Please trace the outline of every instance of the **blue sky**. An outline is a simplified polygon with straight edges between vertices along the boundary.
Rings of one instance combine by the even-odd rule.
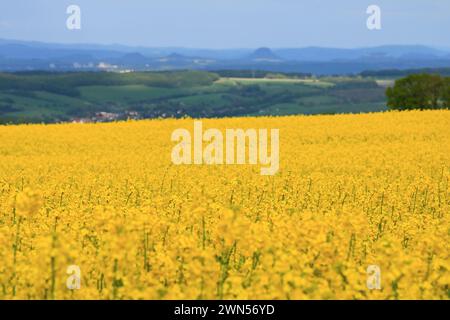
[[[266,46],[274,48],[281,47],[304,47],[308,46],[351,47],[373,46],[385,44],[421,44],[439,47],[450,47],[450,0],[444,0],[230,0],[13,0],[0,0],[0,38],[67,43],[96,43],[109,44],[114,43],[154,47],[163,46],[177,46],[201,48],[252,48]],[[366,8],[372,4],[380,5],[382,12],[382,31],[369,31],[366,27]],[[67,18],[66,7],[72,4],[80,5],[82,12],[82,30],[68,31],[65,22]]]

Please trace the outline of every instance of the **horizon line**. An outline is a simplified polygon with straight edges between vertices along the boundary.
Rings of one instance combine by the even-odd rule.
[[[4,38],[0,37],[0,41],[7,42],[25,42],[46,45],[57,45],[78,46],[82,45],[89,46],[101,46],[106,47],[117,46],[129,48],[156,49],[178,49],[201,50],[219,51],[230,50],[253,50],[263,48],[268,48],[272,50],[293,49],[306,49],[311,48],[328,49],[351,50],[374,48],[391,47],[424,47],[439,50],[450,50],[450,46],[438,45],[440,46],[415,43],[407,44],[402,44],[388,43],[379,45],[369,46],[340,47],[334,46],[320,46],[316,45],[300,46],[281,46],[273,47],[269,46],[249,47],[233,47],[211,48],[205,47],[173,46],[158,46],[136,45],[117,43],[86,42],[57,42],[36,40],[18,39]]]

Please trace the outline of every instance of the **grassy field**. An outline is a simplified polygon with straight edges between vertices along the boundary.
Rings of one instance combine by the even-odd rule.
[[[334,86],[333,82],[324,81],[316,79],[309,79],[287,78],[230,78],[224,77],[217,81],[221,83],[236,85],[243,84],[259,84],[263,83],[268,84],[266,83],[273,84],[293,84],[291,83],[303,84],[321,87],[321,88]]]
[[[174,119],[121,122],[105,124],[83,124],[0,126],[0,299],[449,299],[450,267],[448,245],[450,241],[450,111],[416,111],[354,115],[235,118],[203,120],[204,128],[278,128],[280,132],[280,171],[274,176],[261,176],[259,166],[243,165],[172,165],[171,158],[173,129],[184,128],[192,131],[193,119]],[[380,289],[373,290],[366,286],[374,265],[380,272]],[[79,279],[79,290],[69,290],[68,285],[75,285]]]
[[[216,75],[208,73],[177,72],[164,74],[154,73],[134,74],[123,78],[114,74],[69,74],[65,76],[59,74],[0,76],[0,123],[17,122],[51,122],[68,121],[73,118],[90,117],[101,111],[120,113],[135,111],[143,118],[176,117],[210,117],[266,115],[317,114],[354,113],[385,110],[385,88],[372,80],[349,78],[302,79],[294,78],[273,79],[265,78],[258,79],[248,78],[220,78]]]

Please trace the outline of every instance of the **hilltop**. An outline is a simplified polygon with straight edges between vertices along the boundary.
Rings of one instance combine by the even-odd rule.
[[[391,45],[362,48],[331,48],[317,47],[291,48],[227,49],[202,49],[169,47],[157,48],[137,47],[118,45],[74,44],[60,44],[10,40],[0,40],[0,71],[35,71],[39,70],[56,71],[76,71],[123,70],[146,71],[178,70],[185,69],[214,71],[228,69],[247,69],[277,72],[310,73],[318,75],[343,75],[354,74],[369,70],[426,68],[435,68],[450,67],[450,49],[432,47],[417,45]]]

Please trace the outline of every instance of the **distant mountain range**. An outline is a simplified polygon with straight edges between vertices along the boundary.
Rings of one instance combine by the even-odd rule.
[[[320,75],[341,74],[353,74],[368,70],[373,71],[389,69],[441,68],[450,66],[450,49],[438,48],[416,45],[397,45],[349,49],[312,47],[302,48],[288,48],[272,49],[268,48],[250,49],[225,49],[221,50],[181,48],[152,48],[117,45],[73,44],[58,44],[11,40],[0,40],[0,71],[8,72],[21,71],[98,71],[102,70],[115,71],[154,71],[184,69],[207,70],[234,70],[241,69],[280,72],[310,73]]]

